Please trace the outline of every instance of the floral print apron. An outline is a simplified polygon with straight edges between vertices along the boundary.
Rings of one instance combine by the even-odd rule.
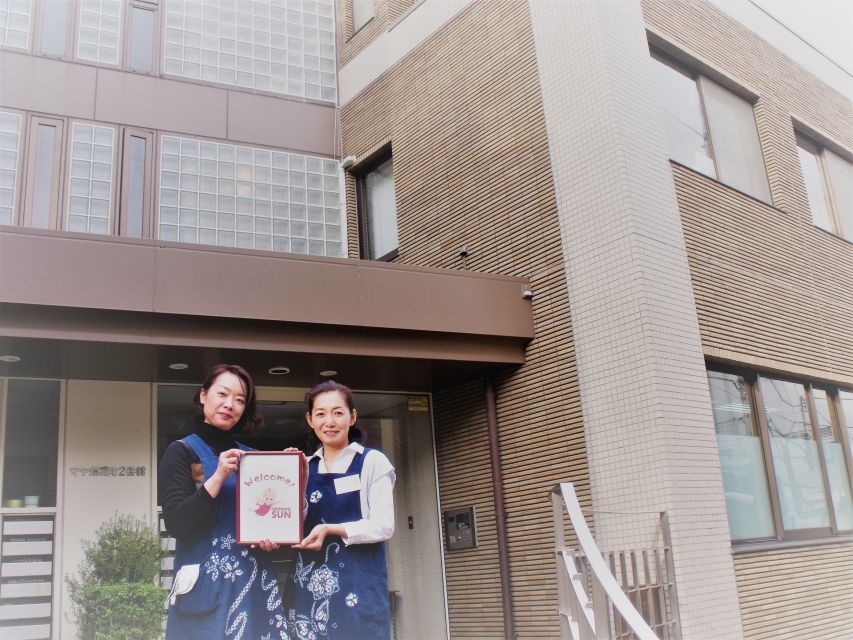
[[[299,551],[289,596],[288,626],[293,640],[388,640],[390,636],[390,613],[388,596],[385,547],[382,542],[345,546],[339,536],[327,536],[320,551]],[[356,453],[346,472],[321,474],[318,470],[319,458],[310,460],[307,490],[308,510],[305,521],[305,533],[309,532],[319,523],[334,524],[361,520],[360,482],[334,482],[349,476],[360,477],[365,456],[370,449],[365,448],[364,453]]]
[[[186,564],[200,564],[198,578],[191,591],[177,597],[174,605],[169,607],[165,640],[289,640],[280,593],[273,568],[264,551],[253,551],[249,547],[236,545],[236,474],[232,474],[222,486],[218,495],[219,513],[216,525],[210,533],[192,541],[176,540],[175,572]],[[218,457],[206,443],[194,433],[182,440],[195,451],[202,463],[205,480],[211,477],[217,468]],[[239,445],[242,450],[250,450],[243,445]]]

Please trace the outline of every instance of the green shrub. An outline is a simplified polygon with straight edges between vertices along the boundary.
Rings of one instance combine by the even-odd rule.
[[[159,636],[163,617],[163,604],[166,594],[157,584],[162,554],[158,531],[143,520],[127,515],[117,515],[97,528],[94,541],[83,541],[83,559],[76,575],[67,579],[72,608],[72,614],[78,625],[78,637],[82,640],[153,640]]]
[[[77,621],[79,638],[89,640],[151,640],[160,636],[163,613],[164,591],[158,585],[143,583],[119,583],[85,586],[80,594],[86,605],[79,610]]]

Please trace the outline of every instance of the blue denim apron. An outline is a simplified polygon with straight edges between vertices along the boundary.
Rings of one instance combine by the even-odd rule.
[[[188,542],[176,540],[175,572],[184,564],[201,564],[198,579],[190,592],[177,596],[175,605],[170,606],[167,619],[166,640],[257,640],[266,639],[288,640],[285,616],[274,571],[264,551],[258,551],[257,557],[249,547],[236,544],[236,474],[232,474],[222,486],[217,497],[219,512],[216,525],[208,535]],[[211,477],[217,468],[218,457],[198,435],[192,434],[181,440],[196,452],[203,467],[205,480]],[[244,450],[250,450],[243,445],[237,445]]]
[[[346,547],[339,536],[327,536],[320,551],[299,551],[289,597],[288,624],[293,640],[386,640],[390,638],[390,614],[388,597],[385,543],[356,544]],[[310,461],[307,489],[308,509],[305,521],[305,534],[321,523],[334,524],[362,520],[360,490],[337,494],[335,480],[348,476],[360,476],[368,448],[362,453],[356,453],[346,473],[318,473],[319,457]]]

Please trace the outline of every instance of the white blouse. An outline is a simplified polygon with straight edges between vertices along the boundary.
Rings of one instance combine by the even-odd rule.
[[[394,469],[387,457],[378,450],[371,450],[365,455],[360,480],[360,499],[362,519],[351,522],[340,523],[346,531],[343,541],[346,545],[379,542],[389,539],[394,534],[394,518],[393,487],[396,477]],[[363,453],[365,448],[357,442],[351,442],[333,461],[329,470],[326,465],[321,446],[309,459],[319,458],[318,473],[345,473],[356,453]]]

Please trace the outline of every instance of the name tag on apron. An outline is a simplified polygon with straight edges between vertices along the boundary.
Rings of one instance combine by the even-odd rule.
[[[361,484],[359,475],[352,475],[334,479],[335,489],[338,495],[355,491],[359,491],[361,487]]]

